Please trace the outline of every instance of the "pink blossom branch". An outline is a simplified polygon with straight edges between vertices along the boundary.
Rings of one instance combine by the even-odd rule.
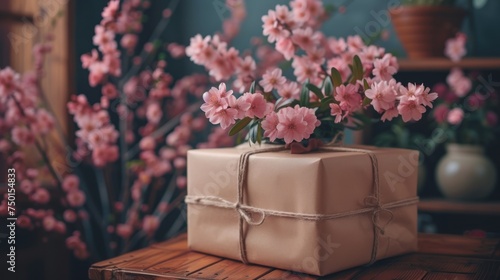
[[[156,27],[148,41],[149,42],[153,42],[157,40],[161,36],[168,25],[170,23],[171,17],[164,17],[159,23]],[[138,74],[144,63],[139,64],[134,64],[122,78],[118,81],[119,88],[123,88],[123,86],[129,79]],[[173,0],[168,7],[171,11],[175,11],[180,1],[181,0]],[[145,61],[145,60],[151,53],[143,49],[140,55],[141,61]]]
[[[121,200],[125,206],[128,204],[129,196],[128,185],[127,158],[128,149],[126,141],[127,123],[126,117],[121,116],[119,125],[120,139],[121,168],[122,172],[121,179],[121,195],[120,193]],[[118,86],[120,94],[120,104],[126,109],[126,97],[123,90],[123,86],[129,79],[137,74],[143,65],[143,63],[135,65],[118,81]],[[158,39],[170,22],[170,17],[164,17],[156,27],[151,36],[148,42],[152,42]],[[169,5],[169,10],[175,11],[179,3],[179,0],[173,0]],[[142,61],[151,54],[143,49],[140,55]]]
[[[51,174],[60,186],[62,186],[62,179],[58,173],[56,172],[54,167],[53,167],[49,157],[42,147],[38,141],[38,139],[34,139],[34,143],[37,150],[39,152],[47,166]],[[8,96],[10,97],[8,98],[12,98],[12,99],[18,108],[20,112],[23,117],[27,117],[21,105],[14,95],[12,94]],[[31,131],[31,125],[27,124],[28,127]]]
[[[164,135],[176,127],[180,120],[181,116],[185,114],[186,113],[192,113],[198,110],[199,110],[199,108],[202,103],[200,102],[196,102],[188,107],[187,109],[170,120],[157,129],[150,135],[152,138],[156,138]],[[127,160],[131,159],[139,153],[140,149],[139,144],[137,144],[127,152],[126,156]]]

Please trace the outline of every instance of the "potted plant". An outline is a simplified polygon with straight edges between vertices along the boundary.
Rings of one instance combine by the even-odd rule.
[[[440,142],[446,143],[447,154],[441,159],[437,166],[436,177],[439,189],[447,198],[462,200],[474,200],[486,198],[494,191],[496,179],[496,168],[489,158],[484,155],[484,150],[490,142],[494,140],[500,129],[498,119],[499,96],[493,85],[488,83],[480,75],[472,73],[467,77],[459,68],[454,68],[447,77],[446,84],[438,84],[433,88],[440,96],[437,106],[432,111],[434,119],[437,124],[437,131],[433,135],[440,135]],[[454,39],[450,39],[446,49],[448,55],[453,54],[450,50],[457,50],[461,53],[466,54],[457,46],[465,44],[464,36],[460,34]]]
[[[409,58],[414,59],[443,56],[443,50],[447,39],[453,37],[455,33],[459,31],[464,17],[467,12],[463,9],[455,6],[455,0],[402,0],[401,5],[390,9],[391,18],[396,32]]]

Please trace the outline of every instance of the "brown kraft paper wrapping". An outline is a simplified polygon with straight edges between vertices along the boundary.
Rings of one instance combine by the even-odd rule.
[[[378,170],[378,199],[381,209],[374,206],[374,184],[373,163],[366,152],[321,150],[305,154],[292,154],[286,150],[253,154],[249,157],[247,175],[242,195],[242,204],[253,208],[291,213],[326,215],[351,212],[362,209],[370,210],[362,213],[331,219],[317,220],[307,220],[299,218],[268,215],[264,217],[259,213],[250,214],[253,225],[246,222],[238,209],[188,203],[188,245],[193,250],[242,261],[240,242],[240,218],[242,222],[243,241],[246,249],[244,253],[249,263],[257,264],[318,275],[323,275],[370,263],[375,256],[377,260],[410,252],[417,251],[417,216],[416,193],[418,152],[412,150],[358,146],[353,148],[368,150],[376,157]],[[256,148],[195,149],[188,152],[188,197],[206,197],[232,203],[238,202],[238,170],[240,155]],[[385,209],[384,205],[411,199],[411,204]]]

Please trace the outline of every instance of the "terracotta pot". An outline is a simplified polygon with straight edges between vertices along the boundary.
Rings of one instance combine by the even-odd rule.
[[[465,11],[460,8],[444,6],[401,6],[390,10],[391,19],[397,34],[409,58],[416,59],[416,58],[439,57],[444,55],[444,52],[446,40],[452,37],[460,30],[461,24],[465,15]]]
[[[438,163],[436,175],[437,182],[441,192],[448,198],[460,200],[477,200],[486,198],[494,191],[496,179],[496,171],[493,164],[484,154],[483,148],[479,146],[452,144],[447,144],[447,153]]]

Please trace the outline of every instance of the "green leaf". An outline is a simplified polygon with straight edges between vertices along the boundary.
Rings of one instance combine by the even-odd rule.
[[[260,120],[258,123],[256,139],[258,144],[260,145],[262,142],[263,135],[263,131],[262,126]]]
[[[312,108],[317,108],[321,106],[323,104],[320,102],[311,102],[310,104],[309,102],[309,107]]]
[[[327,77],[324,82],[324,87],[325,95],[327,96],[331,96],[333,93],[333,85],[331,79]]]
[[[252,119],[249,117],[245,117],[245,118],[239,121],[233,126],[229,132],[229,136],[233,136],[235,135],[243,129],[249,124]]]
[[[364,72],[362,63],[359,57],[360,56],[355,55],[353,58],[353,62],[351,70],[352,70],[352,76],[351,83],[353,84],[357,83],[355,82],[364,78],[363,77]]]
[[[306,84],[309,82],[306,82],[302,88],[300,98],[300,105],[303,107],[308,107],[310,98],[309,94],[309,90],[306,86]]]
[[[297,101],[293,99],[286,99],[280,98],[275,104],[275,111],[279,111],[281,109],[285,107],[292,107],[296,105],[297,103]]]
[[[342,80],[340,72],[335,68],[332,68],[331,71],[331,75],[333,86],[336,87],[340,86],[342,84]]]
[[[161,60],[166,60],[167,58],[167,57],[166,53],[162,52],[158,54],[158,59]]]
[[[370,89],[370,87],[366,79],[364,79],[363,82],[364,89],[365,91],[369,89]]]
[[[365,125],[371,123],[371,118],[364,114],[360,113],[355,113],[352,115],[355,120],[359,120],[361,125]],[[356,121],[355,122],[356,124]]]
[[[366,106],[370,104],[372,100],[370,98],[366,97],[363,99],[363,101],[362,106]]]
[[[324,96],[320,88],[319,88],[313,84],[308,83],[307,85],[306,83],[306,87],[311,91],[320,99],[324,98]]]
[[[251,93],[255,93],[256,85],[256,81],[253,81],[250,87],[249,92]]]

